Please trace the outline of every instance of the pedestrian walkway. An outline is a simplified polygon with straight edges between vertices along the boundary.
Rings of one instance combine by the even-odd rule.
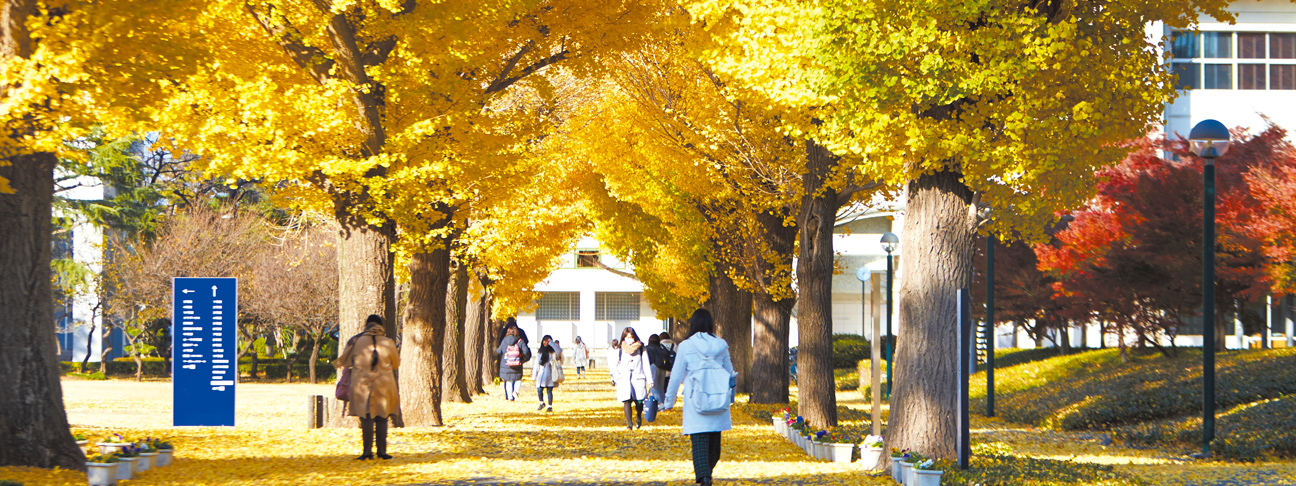
[[[360,446],[358,429],[301,429],[304,395],[331,393],[331,385],[241,384],[236,428],[170,428],[170,384],[165,382],[68,381],[65,390],[70,422],[89,435],[112,433],[172,438],[179,449],[175,466],[144,473],[130,485],[371,485],[611,485],[644,486],[693,484],[688,437],[681,436],[679,411],[666,411],[639,430],[628,431],[606,370],[595,370],[580,381],[569,368],[568,381],[555,390],[554,412],[536,411],[535,389],[524,381],[518,402],[502,401],[502,389],[496,384],[472,404],[444,403],[445,427],[392,429],[389,452],[397,457],[390,461],[354,461]],[[735,429],[724,435],[722,458],[716,471],[717,485],[833,484],[894,485],[887,479],[867,477],[859,466],[816,462],[772,431],[768,424],[735,412]],[[84,474],[35,470],[0,470],[27,484],[84,485]]]

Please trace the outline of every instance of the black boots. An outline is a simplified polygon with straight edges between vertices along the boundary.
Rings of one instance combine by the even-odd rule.
[[[390,459],[393,457],[386,453],[387,445],[388,417],[381,417],[376,419],[368,418],[360,418],[361,423],[363,454],[355,459],[360,460],[370,460],[375,458],[373,450],[376,441],[377,451],[377,457],[383,459]]]
[[[392,456],[387,454],[388,417],[382,417],[375,419],[377,457],[386,460],[392,459]]]

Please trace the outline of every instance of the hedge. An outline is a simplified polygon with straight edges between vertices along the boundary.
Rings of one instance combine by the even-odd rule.
[[[282,379],[286,377],[288,360],[277,358],[262,358],[257,360],[258,376],[273,379]],[[131,358],[121,358],[107,362],[107,376],[134,377],[136,370],[136,362]],[[144,358],[142,370],[144,377],[170,378],[170,374],[161,358]],[[316,365],[317,380],[331,380],[337,372],[327,360],[321,360]],[[294,378],[309,376],[308,362],[300,359],[293,367]],[[250,376],[251,368],[251,357],[245,357],[239,361],[239,372],[241,376]],[[60,363],[63,374],[78,374],[79,362],[65,362]],[[94,375],[99,369],[99,363],[87,363],[87,371]]]
[[[871,355],[871,342],[862,336],[851,334],[834,334],[832,343],[833,353],[833,368],[838,369],[846,368],[854,370],[858,361],[869,359]]]
[[[1068,430],[1089,429],[1098,430],[1190,415],[1199,411],[1202,401],[1200,349],[1181,348],[1177,357],[1165,358],[1155,354],[1133,355],[1129,363],[1120,363],[1118,350],[1113,349],[1084,352],[998,370],[996,374],[996,414],[1008,421]],[[1296,393],[1296,347],[1287,349],[1234,351],[1217,354],[1217,402],[1221,409]],[[984,410],[985,387],[983,371],[972,379],[972,411]]]
[[[945,471],[940,484],[949,485],[975,484],[988,485],[1073,486],[1079,484],[1099,484],[1113,486],[1139,486],[1149,484],[1144,480],[1116,470],[1114,466],[1097,464],[1009,455],[989,455],[977,454],[970,457],[969,470],[960,470],[955,462],[947,460],[936,461],[935,467]]]

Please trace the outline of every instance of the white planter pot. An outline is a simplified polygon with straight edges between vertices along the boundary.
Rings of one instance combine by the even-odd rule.
[[[131,443],[100,442],[95,444],[99,449],[101,454],[108,455],[119,451],[124,447],[132,445]]]
[[[77,445],[82,447],[86,446],[89,442],[88,440],[78,440],[76,441]]]
[[[860,445],[861,460],[861,464],[863,468],[870,470],[874,469],[877,465],[880,458],[884,450],[883,448],[871,448]]]
[[[828,460],[837,463],[849,463],[851,462],[855,445],[851,443],[831,443],[826,445],[828,446]]]
[[[892,479],[898,483],[902,482],[903,478],[901,475],[900,458],[896,457],[891,457],[891,475]]]
[[[138,471],[141,472],[146,471],[153,467],[155,460],[159,453],[154,452],[152,453],[140,453],[138,464]]]
[[[174,456],[174,449],[160,449],[157,457],[155,467],[160,467],[170,465],[173,460]]]
[[[87,463],[87,477],[89,486],[107,486],[116,484],[117,478],[118,464],[114,463]]]
[[[913,479],[912,468],[912,464],[903,462],[901,462],[901,483],[907,486],[914,486]]]
[[[132,478],[134,474],[137,460],[136,458],[121,458],[118,464],[117,479],[119,480],[128,480]]]
[[[914,484],[911,486],[940,486],[941,478],[944,471],[940,470],[913,470],[914,478]]]
[[[811,441],[811,455],[817,460],[822,460],[823,457],[822,452],[822,443],[812,440]]]

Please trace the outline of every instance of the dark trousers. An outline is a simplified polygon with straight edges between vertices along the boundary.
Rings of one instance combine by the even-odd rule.
[[[387,444],[388,422],[388,418],[384,417],[372,418],[367,417],[359,419],[362,432],[363,455],[372,455],[375,442],[377,447],[377,454],[381,456],[386,454]]]
[[[721,432],[707,432],[690,434],[692,445],[692,458],[696,482],[700,483],[712,477],[712,472],[720,457],[721,445]]]
[[[553,391],[554,387],[537,387],[538,397],[540,402],[543,403],[545,402],[545,395],[547,390],[548,398],[548,405],[552,407],[553,399]]]

